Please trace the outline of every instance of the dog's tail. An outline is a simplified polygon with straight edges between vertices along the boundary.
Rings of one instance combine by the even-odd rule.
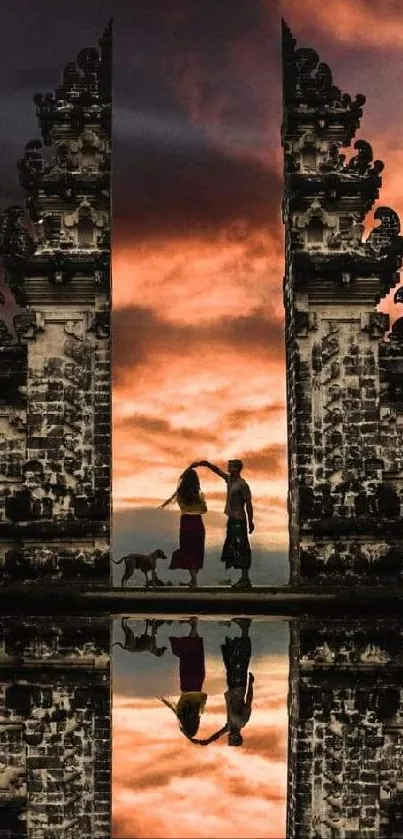
[[[122,559],[116,560],[112,558],[112,562],[115,564],[121,564],[126,558],[125,556],[123,557],[120,558]]]

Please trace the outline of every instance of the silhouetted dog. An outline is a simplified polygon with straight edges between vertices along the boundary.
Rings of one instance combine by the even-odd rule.
[[[161,549],[157,549],[148,555],[137,553],[132,553],[125,556],[118,560],[111,560],[116,564],[120,564],[125,561],[125,570],[121,582],[122,588],[133,574],[135,570],[141,570],[144,574],[146,582],[146,586],[150,586],[150,581],[148,575],[151,571],[152,585],[165,585],[157,576],[156,571],[156,563],[158,558],[167,559],[167,557]]]
[[[128,625],[128,618],[122,617],[121,626],[125,636],[124,646],[120,641],[113,642],[112,647],[116,645],[127,651],[138,653],[147,651],[157,657],[161,657],[167,649],[167,646],[157,647],[157,634],[158,628],[166,622],[162,620],[147,619],[144,633],[139,636],[135,636],[133,632]],[[151,634],[148,633],[151,626]]]

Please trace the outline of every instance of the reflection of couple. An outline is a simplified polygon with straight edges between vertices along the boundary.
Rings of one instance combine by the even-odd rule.
[[[241,731],[250,719],[252,709],[254,676],[248,672],[251,656],[251,641],[249,635],[251,620],[245,618],[233,619],[241,629],[241,637],[235,638],[226,637],[225,643],[221,647],[222,655],[226,671],[227,687],[225,694],[227,717],[225,725],[207,739],[196,739],[201,717],[207,702],[207,695],[203,690],[205,676],[204,641],[198,634],[196,617],[190,620],[191,629],[188,637],[170,637],[172,653],[179,658],[179,669],[181,696],[176,704],[163,697],[160,698],[177,716],[181,732],[194,744],[207,745],[218,740],[223,734],[228,733],[228,744],[232,746],[240,746],[243,742]]]
[[[221,558],[227,568],[235,568],[241,570],[241,577],[232,588],[239,589],[251,589],[249,574],[251,563],[251,550],[247,534],[254,531],[252,498],[249,486],[241,476],[243,465],[242,460],[228,460],[228,473],[205,460],[193,463],[181,475],[177,489],[173,495],[160,506],[164,508],[174,501],[178,503],[181,512],[179,540],[179,549],[173,551],[170,570],[183,569],[188,570],[190,575],[190,587],[197,588],[197,574],[203,566],[205,542],[205,529],[202,517],[207,511],[206,501],[200,487],[200,482],[195,467],[205,466],[225,480],[227,487],[227,497],[224,511],[227,517],[227,530]]]

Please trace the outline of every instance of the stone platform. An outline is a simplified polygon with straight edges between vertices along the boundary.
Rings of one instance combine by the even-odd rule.
[[[195,591],[185,590],[181,587],[162,590],[141,588],[122,589],[75,584],[67,587],[65,583],[30,583],[9,584],[0,588],[0,614],[29,614],[54,615],[58,613],[87,615],[94,614],[150,613],[155,614],[168,611],[172,613],[249,614],[295,616],[315,614],[326,618],[330,616],[392,615],[399,616],[403,613],[403,587],[384,586],[302,587],[291,586],[275,587],[256,586],[251,591],[241,592],[219,587],[202,587]]]

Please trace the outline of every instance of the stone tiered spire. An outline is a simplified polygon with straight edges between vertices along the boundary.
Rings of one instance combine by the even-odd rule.
[[[112,84],[112,26],[110,22],[99,42],[99,48],[86,48],[64,70],[62,83],[51,93],[34,96],[42,139],[28,141],[24,156],[18,163],[20,182],[26,197],[26,211],[14,206],[3,213],[0,222],[0,246],[9,284],[19,304],[26,309],[13,320],[20,352],[25,353],[27,372],[23,391],[18,383],[20,423],[14,449],[9,456],[14,463],[12,484],[7,477],[11,469],[6,457],[0,476],[3,509],[0,526],[12,541],[5,547],[5,569],[26,568],[30,576],[54,575],[109,577],[110,455],[110,237],[111,219],[110,196]],[[54,540],[47,561],[31,543],[36,538]],[[10,446],[9,424],[4,432]],[[31,541],[29,549],[23,542],[26,535]],[[7,423],[12,422],[9,405]],[[17,548],[11,543],[18,536]]]
[[[390,208],[378,207],[375,212],[376,227],[365,238],[363,221],[379,195],[383,162],[374,159],[371,145],[361,137],[352,144],[360,124],[365,97],[359,94],[354,99],[334,85],[330,69],[312,49],[297,48],[288,26],[283,22],[284,115],[282,129],[285,188],[283,215],[286,232],[286,273],[284,283],[286,319],[289,457],[289,498],[292,581],[341,581],[370,574],[374,578],[386,576],[403,574],[403,561],[395,568],[396,523],[386,530],[379,517],[387,505],[393,520],[400,509],[399,486],[392,477],[382,429],[380,358],[390,319],[375,309],[381,298],[397,284],[403,256],[403,242],[398,215]],[[402,459],[397,467],[403,471]]]

